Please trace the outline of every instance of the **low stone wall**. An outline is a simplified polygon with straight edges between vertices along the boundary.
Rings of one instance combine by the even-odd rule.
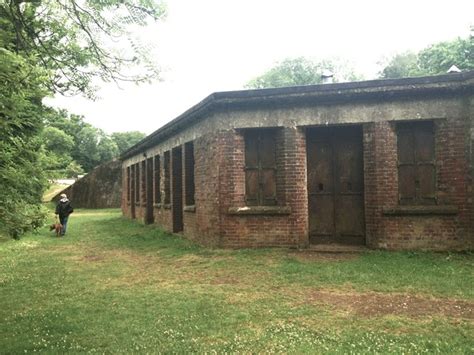
[[[99,166],[82,178],[53,197],[52,201],[57,202],[61,193],[65,193],[72,202],[73,207],[78,208],[119,208],[121,204],[122,177],[121,174],[121,161],[115,160]]]

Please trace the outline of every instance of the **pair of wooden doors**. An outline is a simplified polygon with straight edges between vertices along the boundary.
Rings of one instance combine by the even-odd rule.
[[[309,233],[310,243],[326,243],[365,244],[364,193],[362,126],[342,126],[340,127],[322,127],[308,129],[307,134],[308,197],[309,217]]]

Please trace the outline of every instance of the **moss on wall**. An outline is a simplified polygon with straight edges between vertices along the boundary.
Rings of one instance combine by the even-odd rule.
[[[121,183],[122,179],[121,172],[121,161],[115,160],[99,166],[82,178],[78,180],[73,184],[53,197],[52,201],[58,201],[60,193],[66,193],[75,208],[119,208],[121,205]]]

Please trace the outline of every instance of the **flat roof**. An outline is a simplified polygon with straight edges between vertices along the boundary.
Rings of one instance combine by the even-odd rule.
[[[442,96],[474,92],[474,71],[458,73],[452,73],[443,75],[395,79],[384,79],[354,82],[299,86],[276,88],[218,92],[213,93],[171,121],[149,135],[123,153],[120,157],[123,160],[135,155],[163,140],[168,138],[190,124],[207,116],[212,112],[245,109],[270,107],[275,108],[287,107],[297,105],[311,105],[368,100],[383,100],[399,98],[427,97],[432,96]]]

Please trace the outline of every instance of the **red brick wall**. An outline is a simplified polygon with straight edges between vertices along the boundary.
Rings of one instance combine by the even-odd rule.
[[[184,212],[184,235],[204,245],[210,245],[214,246],[219,245],[220,236],[219,221],[219,199],[218,195],[219,183],[220,162],[222,158],[220,147],[219,132],[202,136],[194,141],[195,175],[195,204],[196,208],[195,212]]]
[[[277,202],[279,206],[291,206],[291,213],[284,215],[239,215],[229,214],[229,207],[245,207],[245,155],[244,137],[242,133],[233,130],[221,133],[219,139],[223,159],[221,161],[219,177],[220,181],[219,196],[220,206],[220,219],[222,240],[221,245],[228,247],[256,247],[275,246],[294,247],[306,245],[308,240],[307,231],[306,160],[305,141],[303,131],[290,128],[278,130],[277,139]]]
[[[184,235],[204,245],[228,247],[259,247],[274,246],[289,247],[306,246],[308,242],[308,215],[305,129],[280,128],[277,135],[277,202],[279,206],[289,206],[292,213],[281,215],[237,215],[229,213],[229,207],[245,207],[244,138],[241,131],[235,130],[218,131],[202,136],[194,141],[195,175],[195,211],[183,211]],[[473,223],[472,182],[469,176],[469,122],[460,120],[435,120],[436,137],[435,135],[438,205],[455,205],[459,212],[454,215],[429,215],[425,216],[389,215],[383,211],[398,206],[398,183],[396,122],[365,123],[363,127],[365,198],[366,239],[369,247],[389,249],[419,249],[440,250],[473,249]],[[154,208],[155,223],[167,230],[172,231],[172,210],[162,205]],[[122,210],[125,215],[130,217],[130,206],[126,201],[126,182],[124,178]],[[142,205],[136,206],[137,219],[144,221],[145,207],[142,200]],[[162,161],[161,172],[162,202],[164,199],[163,152],[161,152]],[[187,159],[183,156],[183,166]],[[184,185],[183,200],[186,193]]]
[[[125,167],[126,168],[122,168],[122,187],[121,206],[122,214],[127,217],[131,219],[131,212],[129,206],[129,201],[127,201],[127,191],[129,182],[127,174],[127,168]]]
[[[457,215],[440,215],[414,216],[400,215],[396,216],[383,214],[383,209],[397,207],[398,201],[397,141],[395,123],[387,122],[364,124],[364,156],[366,221],[367,243],[371,247],[391,249],[416,249],[439,250],[467,249],[472,248],[472,240],[469,236],[469,229],[473,229],[470,217],[473,205],[468,203],[467,192],[469,187],[467,149],[469,140],[467,126],[464,121],[447,119],[435,121],[435,141],[437,180],[437,196],[439,205],[456,205],[459,211]]]

